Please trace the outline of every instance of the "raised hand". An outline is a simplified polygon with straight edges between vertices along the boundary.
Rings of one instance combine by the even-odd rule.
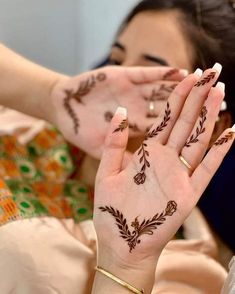
[[[111,120],[117,107],[121,105],[129,109],[129,117],[130,137],[144,135],[147,128],[153,124],[154,120],[159,114],[166,100],[175,87],[185,76],[185,71],[173,69],[168,67],[145,68],[105,67],[105,68],[89,72],[78,76],[74,78],[57,82],[53,88],[51,96],[55,109],[55,124],[62,132],[66,139],[81,148],[93,157],[100,158],[103,149],[105,137]]]
[[[224,94],[224,83],[219,83],[213,88],[221,69],[217,63],[214,68],[206,70],[200,78],[197,74],[191,74],[178,85],[169,97],[167,104],[146,136],[144,141],[137,152],[132,157],[128,165],[122,170],[122,162],[128,138],[128,125],[125,109],[119,108],[111,123],[109,133],[106,139],[105,147],[96,182],[94,220],[98,237],[99,251],[99,266],[107,259],[107,254],[115,256],[119,263],[128,264],[139,264],[146,259],[156,260],[164,247],[175,233],[196,204],[210,180],[219,166],[234,140],[234,129],[225,130],[206,155],[207,149]]]

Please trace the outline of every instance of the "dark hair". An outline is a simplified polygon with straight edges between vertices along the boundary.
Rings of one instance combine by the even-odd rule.
[[[159,11],[176,10],[180,12],[182,16],[180,19],[181,26],[186,36],[193,46],[194,50],[194,55],[193,66],[196,70],[197,67],[204,69],[212,66],[216,62],[223,64],[223,70],[219,80],[226,83],[226,100],[228,103],[228,108],[233,114],[234,119],[235,117],[235,61],[235,17],[234,0],[143,0],[131,11],[122,25],[120,31],[124,29],[128,23],[132,20],[134,16],[142,12],[149,11],[155,12]]]

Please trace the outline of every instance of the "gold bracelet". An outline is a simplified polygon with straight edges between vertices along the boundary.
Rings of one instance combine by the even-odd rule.
[[[138,294],[144,294],[144,290],[139,290],[134,287],[128,283],[120,279],[111,273],[105,270],[101,267],[96,265],[95,270],[98,271],[104,275],[108,277],[122,286],[129,290],[133,293]]]

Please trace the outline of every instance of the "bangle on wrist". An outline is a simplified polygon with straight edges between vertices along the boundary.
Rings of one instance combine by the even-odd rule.
[[[96,265],[95,270],[101,273],[107,277],[111,279],[120,285],[127,289],[133,293],[138,294],[144,294],[144,290],[142,289],[140,290],[134,287],[125,281],[122,280],[111,273],[107,271],[101,267]]]

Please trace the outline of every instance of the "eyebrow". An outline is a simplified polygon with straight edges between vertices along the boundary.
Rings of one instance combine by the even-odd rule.
[[[169,63],[165,60],[159,57],[154,56],[146,54],[144,54],[143,57],[147,60],[160,64],[164,66],[169,66]]]
[[[165,59],[155,56],[147,54],[144,54],[143,57],[145,59],[152,62],[157,63],[164,66],[169,66],[169,64]],[[126,50],[126,48],[120,43],[116,41],[112,46],[112,47],[116,47],[125,52]]]
[[[125,47],[121,44],[119,42],[115,42],[112,46],[112,47],[116,47],[123,51],[126,51]]]

